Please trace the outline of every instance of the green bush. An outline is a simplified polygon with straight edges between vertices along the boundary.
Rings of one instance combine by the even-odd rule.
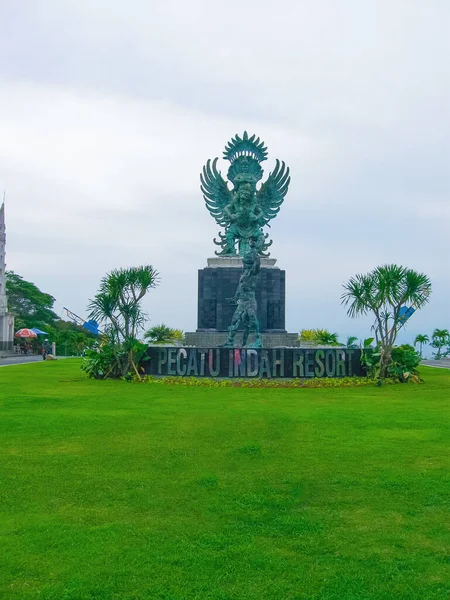
[[[120,378],[130,380],[134,377],[139,378],[143,372],[142,363],[150,358],[146,356],[147,349],[147,345],[136,340],[130,339],[120,344],[111,341],[104,337],[104,341],[100,344],[98,348],[87,349],[83,358],[81,369],[88,374],[88,376],[95,379]],[[139,369],[142,373],[133,370],[133,365],[139,365]],[[132,359],[130,362],[130,355]]]
[[[119,377],[123,374],[113,372],[117,368],[117,364],[113,344],[101,344],[101,348],[87,349],[85,352],[82,362],[81,368],[89,377],[97,379],[103,379],[109,376],[113,377],[115,376]]]
[[[392,349],[392,361],[388,369],[388,374],[403,383],[411,382],[418,383],[421,381],[417,368],[421,360],[420,354],[411,345],[405,344]]]
[[[302,329],[299,334],[299,340],[305,342],[311,342],[318,346],[322,345],[327,346],[339,346],[341,345],[338,339],[338,333],[331,333],[325,329],[310,329],[312,330]]]

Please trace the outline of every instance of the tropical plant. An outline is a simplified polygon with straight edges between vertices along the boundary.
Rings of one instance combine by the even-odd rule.
[[[299,334],[299,340],[305,342],[315,342],[316,338],[316,330],[312,329],[302,329]]]
[[[448,329],[435,329],[432,335],[432,340],[430,345],[438,351],[433,353],[433,357],[437,360],[443,358],[448,355],[449,351],[443,352],[443,348],[450,345],[450,333]]]
[[[96,320],[99,324],[103,324],[104,338],[98,350],[102,356],[98,357],[88,352],[83,369],[93,377],[96,372],[101,378],[114,377],[128,377],[132,371],[139,379],[140,375],[138,368],[145,344],[140,344],[137,339],[137,335],[144,327],[147,317],[141,306],[142,300],[148,291],[159,284],[159,274],[151,265],[114,270],[102,279],[99,291],[89,305],[89,318]],[[89,361],[96,363],[94,367]]]
[[[316,338],[315,340],[317,344],[329,346],[339,346],[341,345],[338,339],[338,333],[331,333],[325,329],[316,329]]]
[[[185,335],[183,330],[178,329],[174,328],[176,329],[172,329],[172,332],[173,340],[181,343],[185,343]]]
[[[337,333],[331,333],[325,329],[302,329],[299,334],[299,340],[303,342],[311,342],[317,345],[336,346],[340,346]]]
[[[349,336],[347,337],[346,348],[351,349],[355,349],[359,348],[358,343],[357,345],[358,339],[356,336]]]
[[[429,339],[428,335],[424,334],[418,334],[415,339],[414,342],[414,346],[418,346],[416,345],[419,344],[419,351],[421,358],[422,356],[422,351],[423,345],[428,343]]]
[[[172,343],[176,341],[182,343],[184,340],[184,332],[178,329],[174,329],[169,327],[162,323],[151,328],[144,334],[144,338],[156,344],[161,343]]]
[[[343,286],[345,290],[341,297],[342,303],[348,307],[348,315],[353,318],[371,313],[376,317],[372,328],[375,334],[376,343],[380,345],[381,351],[380,376],[383,378],[387,376],[387,370],[392,358],[392,351],[399,330],[405,322],[401,308],[408,306],[416,310],[421,308],[428,302],[431,291],[431,282],[426,275],[404,267],[393,264],[378,267],[368,274],[358,274],[350,279],[348,283]]]
[[[380,345],[378,344],[374,346],[373,343],[375,338],[372,337],[364,339],[360,347],[361,349],[361,359],[360,357],[361,364],[370,378],[378,378],[380,374],[381,350]]]
[[[123,353],[120,348],[115,348],[112,340],[108,340],[98,347],[87,349],[83,358],[81,369],[87,373],[90,378],[101,379],[119,377],[123,376],[121,366],[121,362],[120,358],[124,358]]]
[[[421,355],[417,352],[413,346],[407,344],[392,348],[392,360],[388,368],[389,375],[403,383],[411,382],[420,383],[421,381],[417,367],[420,363],[421,359]]]

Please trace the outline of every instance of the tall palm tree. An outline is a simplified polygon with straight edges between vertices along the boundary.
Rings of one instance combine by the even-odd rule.
[[[431,291],[431,282],[426,275],[398,265],[392,264],[378,267],[368,274],[358,274],[350,279],[348,283],[343,286],[345,291],[341,297],[342,303],[348,307],[348,314],[351,318],[372,313],[375,318],[373,328],[376,340],[381,346],[381,363],[380,376],[385,377],[391,361],[392,350],[399,330],[404,323],[401,314],[401,309],[406,306],[412,307],[416,310],[421,308],[428,302]]]
[[[429,341],[429,337],[425,334],[418,334],[415,339],[414,341],[414,345],[415,347],[418,343],[420,345],[419,347],[419,351],[421,358],[422,356],[422,350],[423,344],[427,344]]]
[[[162,324],[154,326],[144,333],[144,338],[149,340],[155,343],[163,343],[172,341],[173,337],[173,330],[169,327],[162,323]]]
[[[435,329],[432,335],[432,340],[430,345],[438,350],[433,356],[439,361],[442,357],[442,350],[445,346],[450,345],[450,333],[448,329]]]

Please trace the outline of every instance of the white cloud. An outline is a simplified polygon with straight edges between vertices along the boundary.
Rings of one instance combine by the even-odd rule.
[[[162,321],[187,329],[195,329],[197,273],[215,249],[211,241],[218,228],[205,209],[199,188],[199,171],[208,157],[221,156],[223,145],[233,135],[246,129],[263,137],[269,148],[268,174],[277,156],[291,167],[292,185],[281,213],[272,224],[273,254],[287,271],[289,328],[324,326],[344,332],[363,332],[366,324],[350,323],[339,303],[341,284],[354,272],[365,271],[382,262],[400,262],[427,272],[435,281],[433,304],[439,310],[423,312],[423,326],[429,329],[448,321],[448,229],[449,95],[448,40],[443,27],[450,8],[445,2],[398,1],[293,2],[266,3],[229,1],[220,11],[207,0],[158,2],[52,1],[2,5],[4,34],[0,42],[0,66],[6,77],[0,85],[0,185],[8,190],[8,265],[56,296],[58,301],[82,313],[103,272],[121,265],[151,262],[162,272],[162,284],[147,301],[153,322]]]

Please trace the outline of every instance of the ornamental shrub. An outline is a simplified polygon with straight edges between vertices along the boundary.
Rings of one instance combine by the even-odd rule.
[[[409,382],[418,383],[422,381],[420,378],[417,368],[421,360],[420,354],[411,345],[406,344],[392,348],[392,360],[388,370],[390,376],[399,380],[400,382],[405,383]]]

